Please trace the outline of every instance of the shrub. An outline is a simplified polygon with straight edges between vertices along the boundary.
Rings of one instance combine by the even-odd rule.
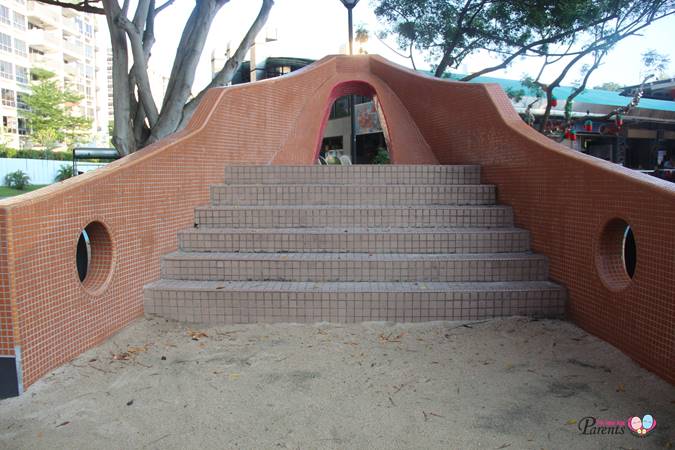
[[[59,169],[55,178],[55,181],[63,181],[73,176],[72,167],[72,165],[61,165]]]
[[[56,152],[49,150],[41,150],[25,149],[17,150],[9,148],[0,148],[0,158],[13,158],[34,159],[38,159],[61,160],[66,161],[72,159],[72,153],[68,152]]]
[[[390,160],[388,151],[387,150],[383,148],[379,148],[376,155],[373,159],[373,164],[378,164],[382,165],[386,164],[390,164]]]
[[[30,185],[30,179],[28,175],[21,170],[17,170],[17,171],[9,173],[5,176],[5,185],[11,188],[22,190],[26,187]]]

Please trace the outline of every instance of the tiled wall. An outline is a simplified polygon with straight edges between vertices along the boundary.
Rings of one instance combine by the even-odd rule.
[[[565,150],[526,127],[514,112],[506,96],[496,87],[454,83],[414,75],[377,57],[329,57],[300,72],[277,79],[211,91],[203,101],[187,129],[106,168],[0,203],[0,354],[11,355],[13,346],[21,347],[24,386],[30,386],[38,377],[106,338],[142,313],[142,286],[160,276],[159,256],[177,248],[177,232],[193,224],[195,207],[208,201],[208,184],[222,183],[226,164],[312,164],[332,99],[345,93],[374,92],[383,108],[394,163],[476,163],[484,166],[484,181],[497,185],[499,200],[513,207],[517,224],[531,231],[534,249],[549,256],[552,276],[569,288],[570,316],[584,328],[612,342],[646,366],[675,383],[675,309],[672,279],[675,272],[675,241],[672,237],[675,223],[675,189],[662,183]],[[596,261],[603,225],[613,217],[623,218],[634,227],[638,250],[638,266],[633,280],[620,279],[615,283],[602,282]],[[111,258],[108,276],[97,276],[96,286],[80,284],[75,264],[75,250],[80,231],[93,220],[102,224],[111,241],[104,249]],[[252,241],[244,235],[213,241],[223,245],[269,245]],[[434,236],[429,245],[470,245],[475,241],[450,242]],[[527,234],[505,238],[505,245],[527,244]],[[288,242],[303,248],[302,236],[289,236]],[[402,306],[392,317],[407,313],[406,305]],[[204,245],[200,240],[184,240],[192,245]],[[371,245],[358,239],[354,246]]]
[[[581,327],[615,345],[643,365],[675,384],[675,198],[675,185],[568,149],[554,143],[524,124],[511,106],[508,98],[498,86],[454,83],[428,78],[422,81],[411,72],[395,70],[386,62],[374,58],[371,64],[372,72],[384,81],[398,96],[416,122],[422,134],[442,164],[481,164],[484,182],[498,185],[498,202],[513,206],[515,224],[530,231],[533,251],[549,256],[551,278],[568,288],[568,317]],[[637,247],[637,266],[632,280],[626,274],[621,259],[621,234],[606,227],[620,218],[632,227]]]

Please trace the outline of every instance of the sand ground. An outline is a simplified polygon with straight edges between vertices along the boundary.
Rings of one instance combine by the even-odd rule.
[[[475,449],[615,449],[672,448],[675,444],[675,388],[641,368],[616,349],[567,322],[510,318],[476,322],[439,322],[416,324],[367,323],[350,325],[325,324],[303,325],[293,324],[197,327],[156,319],[140,319],[104,343],[44,377],[19,398],[0,400],[0,448],[124,449],[129,448],[168,449],[217,448],[230,449]],[[583,435],[578,422],[587,415],[606,420],[620,420],[649,413],[653,415],[658,425],[645,439],[628,434]]]

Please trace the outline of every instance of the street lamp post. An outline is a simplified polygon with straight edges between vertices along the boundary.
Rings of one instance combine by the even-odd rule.
[[[351,94],[350,99],[351,136],[350,154],[352,162],[355,162],[356,156],[356,139],[355,128],[356,124],[355,111],[355,96]],[[348,24],[349,46],[349,52],[350,56],[353,55],[353,32],[352,9],[355,7],[359,0],[340,0],[348,10]]]

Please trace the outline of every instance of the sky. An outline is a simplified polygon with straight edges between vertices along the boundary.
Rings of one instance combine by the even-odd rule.
[[[258,59],[268,56],[287,56],[317,59],[344,51],[348,40],[347,27],[347,10],[339,0],[276,0],[265,29],[258,37],[256,51]],[[669,17],[647,28],[642,35],[628,38],[618,44],[606,58],[604,63],[590,78],[588,86],[593,87],[609,81],[625,85],[637,84],[640,80],[640,55],[649,48],[670,56],[671,62],[667,72],[675,76],[675,17]],[[234,51],[256,16],[261,4],[261,0],[231,0],[219,13],[213,24],[197,71],[194,89],[195,93],[210,81],[212,49],[222,55],[229,41]],[[150,71],[168,77],[182,29],[194,3],[189,0],[179,0],[158,16],[156,26],[157,39],[150,64]],[[410,61],[397,55],[378,41],[373,33],[382,28],[374,14],[375,0],[361,0],[353,10],[354,26],[363,25],[369,30],[371,36],[367,45],[368,53],[377,54],[411,68]],[[537,63],[529,59],[516,62],[507,70],[492,72],[491,76],[515,79],[521,79],[525,74],[535,75],[538,69]],[[466,59],[458,72],[477,71],[493,61],[487,55],[476,55]],[[429,65],[420,54],[416,56],[417,68],[427,69]],[[570,74],[563,84],[570,84],[580,77],[577,71]],[[544,82],[556,75],[552,72],[544,75]],[[272,42],[265,42],[265,36],[277,38]]]

